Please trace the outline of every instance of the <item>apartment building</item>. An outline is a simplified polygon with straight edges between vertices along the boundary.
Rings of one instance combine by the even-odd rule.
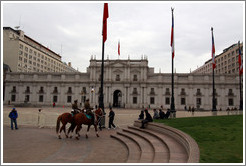
[[[223,50],[223,52],[215,57],[216,66],[215,71],[216,74],[235,74],[239,73],[239,65],[238,60],[239,48],[237,43]],[[204,65],[198,68],[191,73],[212,73],[212,59],[207,60]],[[242,55],[243,58],[243,43],[240,43],[240,47]]]
[[[76,72],[76,70],[71,67],[71,63],[66,64],[66,63],[61,61],[61,56],[48,48],[44,46],[30,37],[24,34],[23,30],[15,30],[10,27],[3,27],[3,62],[9,66],[13,72]]]

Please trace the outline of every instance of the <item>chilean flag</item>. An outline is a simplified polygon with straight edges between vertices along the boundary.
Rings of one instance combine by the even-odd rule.
[[[108,10],[108,3],[104,3],[104,7],[103,20],[103,34],[102,32],[103,37],[103,41],[104,43],[107,39],[107,18],[109,17]]]
[[[120,41],[118,41],[118,55],[120,55]]]
[[[171,40],[172,54],[172,58],[174,58],[174,52],[175,54],[174,47],[174,24],[173,11],[175,9],[171,8],[172,12],[172,23],[171,36]]]
[[[240,46],[240,42],[238,42],[239,52],[238,60],[239,66],[239,74],[240,76],[243,72],[243,63],[241,51]]]
[[[215,50],[214,39],[213,32],[213,28],[211,28],[212,34],[212,61],[213,69],[216,68],[215,57]]]

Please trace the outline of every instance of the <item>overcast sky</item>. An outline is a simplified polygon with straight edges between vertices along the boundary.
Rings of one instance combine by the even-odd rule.
[[[204,62],[211,58],[211,25],[214,29],[214,35],[216,55],[220,54],[226,48],[239,41],[243,41],[244,37],[244,14],[245,16],[244,2],[197,2],[143,2],[109,2],[108,34],[105,46],[105,58],[118,59],[118,40],[120,40],[121,54],[119,59],[141,59],[142,55],[148,56],[149,66],[155,68],[155,72],[169,73],[171,72],[171,49],[170,45],[171,31],[171,7],[174,7],[175,57],[174,63],[177,73],[185,73],[189,72],[204,64]],[[21,3],[2,3],[2,26],[11,27],[19,26],[25,33],[28,36],[51,49],[62,56],[62,61],[67,62],[71,62],[73,67],[84,73],[88,67],[91,55],[96,56],[96,59],[102,59],[102,28],[103,6],[103,2],[59,2],[51,3],[45,2],[33,3],[29,2]]]

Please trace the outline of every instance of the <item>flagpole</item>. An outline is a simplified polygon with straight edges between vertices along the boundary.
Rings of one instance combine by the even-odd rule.
[[[213,57],[214,56],[216,55],[213,55],[213,49],[214,45],[213,41],[214,43],[213,38],[213,27],[211,27],[212,39],[212,62],[213,73],[212,77],[213,75],[213,90],[212,105],[212,111],[217,111],[216,107],[215,92],[215,88],[214,73],[214,67],[215,69],[214,64],[215,62],[214,63],[213,60],[215,61],[215,58],[216,57]]]
[[[243,105],[242,92],[242,88],[241,81],[242,83],[241,78],[241,73],[242,75],[241,70],[241,65],[243,64],[239,65],[239,83],[240,89],[239,87],[240,91],[240,101],[239,110],[243,110]],[[240,50],[240,41],[238,41],[238,46]],[[239,49],[239,56],[241,56],[240,52],[241,52]],[[243,57],[240,57],[240,61],[241,59]]]
[[[105,127],[105,113],[106,115],[104,108],[104,100],[103,91],[104,75],[104,44],[107,38],[107,26],[108,10],[108,4],[106,3],[104,3],[104,7],[103,20],[102,43],[102,56],[101,73],[101,85],[100,89],[99,104],[99,108],[103,109],[102,110],[104,115],[102,119],[102,123],[101,124],[104,129]]]
[[[171,44],[172,44],[172,92],[171,101],[170,110],[173,115],[173,117],[176,117],[175,112],[176,112],[175,108],[174,99],[174,80],[173,65],[174,67],[173,62],[174,64],[173,60],[174,58],[173,56],[174,52],[173,47],[174,49],[173,43],[174,45],[174,38],[171,40],[173,40]],[[172,12],[172,33],[174,33],[173,30],[173,23],[174,25],[173,18],[173,12],[174,8],[171,8]],[[173,35],[172,37],[174,37]]]

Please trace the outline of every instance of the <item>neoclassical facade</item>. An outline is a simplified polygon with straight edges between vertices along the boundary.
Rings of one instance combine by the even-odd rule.
[[[79,103],[83,106],[85,99],[89,98],[92,106],[98,105],[99,101],[100,74],[101,72],[101,60],[91,58],[90,64],[85,73],[34,73],[20,73],[14,72],[6,74],[5,93],[4,103],[12,102],[12,104],[29,103],[33,105],[50,105],[54,102],[58,105],[70,106],[73,101],[77,99]],[[161,73],[154,73],[154,68],[148,66],[148,60],[145,58],[137,60],[112,60],[106,59],[104,66],[104,103],[105,107],[114,106],[114,107],[135,108],[147,107],[154,108],[160,107],[162,104],[164,108],[169,108],[171,103],[171,74]],[[185,106],[190,106],[202,110],[211,110],[212,106],[212,74],[198,74],[192,73],[182,74],[174,73],[174,88],[175,108],[178,110],[183,110]],[[215,74],[215,82],[217,109],[225,110],[228,107],[235,107],[239,108],[239,79],[238,74]]]

